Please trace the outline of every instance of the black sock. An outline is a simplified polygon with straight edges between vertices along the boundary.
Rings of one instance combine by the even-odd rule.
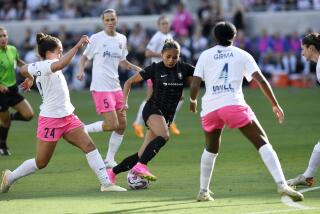
[[[139,160],[138,153],[136,153],[126,158],[120,163],[117,166],[113,167],[113,172],[116,174],[130,170],[134,165],[136,165]]]
[[[11,113],[10,116],[11,120],[22,121],[29,121],[23,117],[20,112],[13,112],[15,113]]]
[[[7,128],[0,126],[0,146],[6,146],[6,141],[8,136],[8,132],[10,127],[8,128]]]
[[[149,144],[145,149],[145,150],[140,159],[139,162],[143,164],[147,164],[159,151],[161,148],[162,147],[165,145],[166,141],[163,137],[159,136],[157,137],[149,143]]]

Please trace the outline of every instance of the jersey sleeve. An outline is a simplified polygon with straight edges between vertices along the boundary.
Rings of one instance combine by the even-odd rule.
[[[90,39],[91,42],[87,44],[86,48],[83,53],[83,55],[85,55],[90,61],[94,56],[95,43],[98,41],[96,41],[94,36],[91,36]]]
[[[184,63],[184,62],[182,63],[183,65],[184,72],[186,76],[193,76],[195,68],[194,66],[188,63]]]
[[[202,53],[199,58],[196,65],[193,75],[194,76],[200,77],[203,81],[204,75],[204,70],[205,58],[204,53]]]
[[[250,54],[247,54],[247,59],[246,59],[244,75],[248,82],[250,82],[252,79],[252,74],[255,72],[261,72],[261,71],[254,59]]]
[[[47,76],[53,73],[51,70],[51,64],[56,61],[42,61],[34,63],[28,65],[28,72],[34,76]]]
[[[127,40],[126,37],[124,37],[124,41],[123,46],[124,46],[122,50],[122,55],[120,61],[126,60],[126,58],[128,54],[127,44]]]
[[[156,68],[155,70],[156,63],[151,64],[150,66],[148,66],[139,72],[139,73],[144,80],[151,79],[153,79],[155,74],[155,72]]]

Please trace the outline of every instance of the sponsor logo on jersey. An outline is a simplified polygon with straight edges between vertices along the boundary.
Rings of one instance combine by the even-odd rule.
[[[229,84],[215,85],[211,88],[213,89],[213,94],[217,94],[225,92],[234,92],[234,87],[233,89],[230,82]]]
[[[183,83],[165,83],[164,81],[163,85],[166,86],[183,86]]]

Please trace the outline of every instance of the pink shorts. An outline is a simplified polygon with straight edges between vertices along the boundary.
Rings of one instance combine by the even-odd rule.
[[[123,93],[120,89],[120,91],[108,92],[100,92],[92,91],[92,95],[94,102],[96,106],[96,112],[99,114],[107,112],[109,112],[121,109],[123,106],[124,105],[123,100]]]
[[[147,81],[147,85],[148,89],[151,89],[152,91],[153,87],[153,83],[151,79],[148,79]]]
[[[255,118],[255,114],[249,106],[233,105],[232,105],[230,106],[223,107],[219,109],[209,113],[201,118],[202,126],[204,131],[209,132],[211,132],[216,129],[221,129],[226,125],[230,128],[239,128],[243,127],[251,122]]]
[[[79,119],[75,114],[71,114],[71,115],[61,118],[50,118],[41,116],[40,115],[38,119],[37,138],[39,139],[46,142],[51,142],[58,141],[63,135],[76,128],[81,127],[83,126],[82,122]]]

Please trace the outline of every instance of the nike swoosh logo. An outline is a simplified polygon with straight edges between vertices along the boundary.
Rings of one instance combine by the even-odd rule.
[[[164,77],[168,76],[166,75],[160,75],[161,78]]]

